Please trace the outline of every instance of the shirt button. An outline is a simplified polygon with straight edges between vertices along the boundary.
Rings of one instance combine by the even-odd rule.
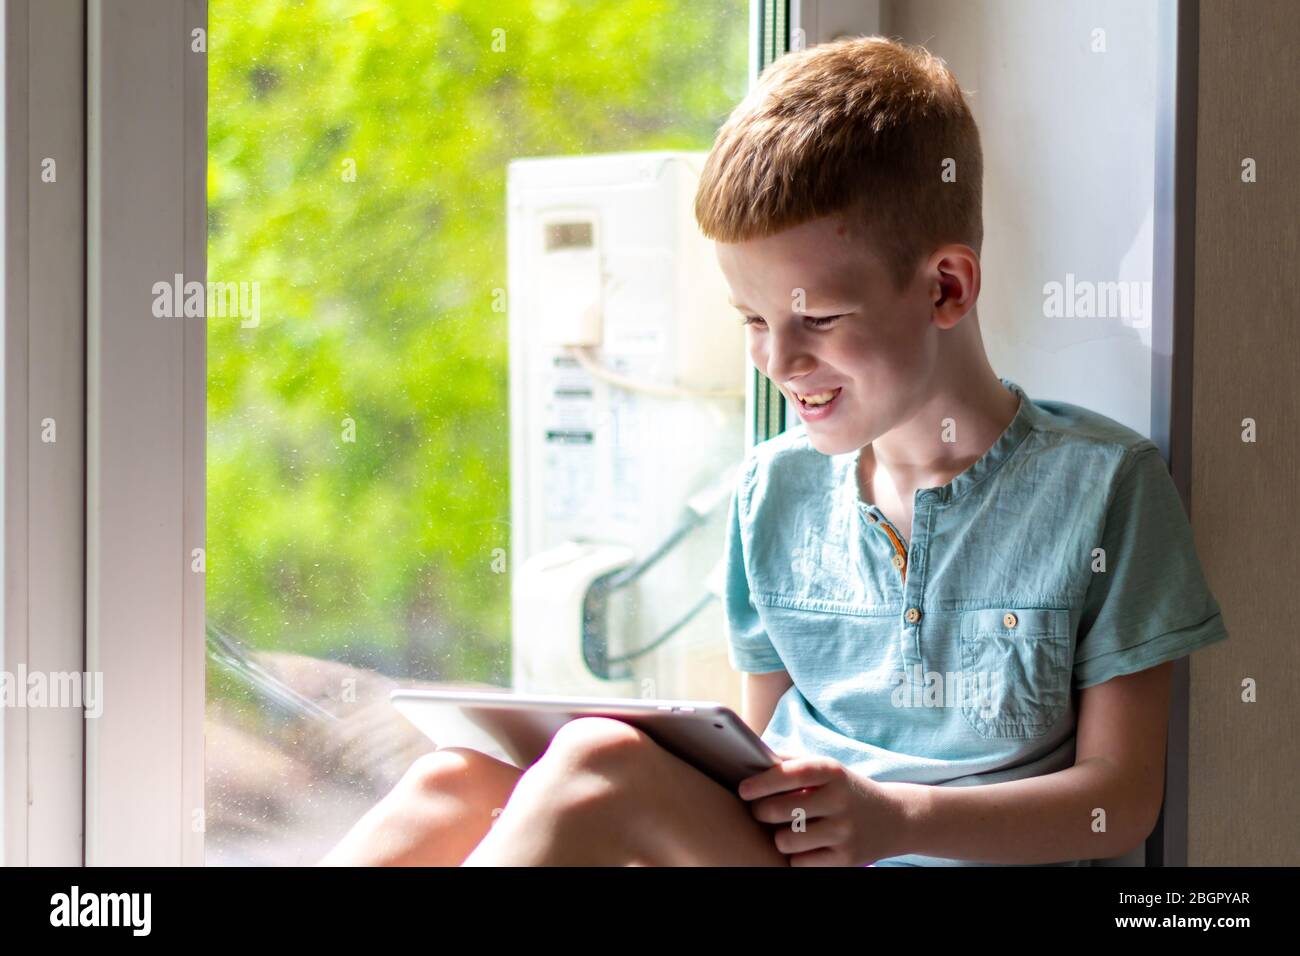
[[[1007,612],[1004,616],[1003,621],[1005,627],[1009,628],[1013,628],[1017,625],[1018,620],[1015,614],[1011,612]]]
[[[868,512],[867,515],[867,520],[873,524],[877,523],[878,519],[874,513]]]
[[[901,570],[904,564],[904,559],[901,555],[895,554],[892,559],[893,566],[897,569]]]
[[[914,623],[920,619],[921,615],[920,611],[915,607],[907,609],[905,616],[908,623]]]

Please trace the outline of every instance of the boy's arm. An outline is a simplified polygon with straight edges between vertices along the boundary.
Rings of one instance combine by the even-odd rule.
[[[741,709],[741,718],[757,734],[761,735],[769,723],[780,698],[793,682],[786,670],[782,669],[777,671],[765,673],[742,672]]]
[[[1080,690],[1075,766],[1054,773],[996,784],[961,787],[930,786],[904,783],[882,784],[899,798],[907,820],[899,853],[1002,864],[1030,864],[1119,857],[1141,845],[1154,828],[1163,799],[1164,761],[1173,664],[1166,663]]]
[[[1221,611],[1208,587],[1181,499],[1157,446],[1147,440],[1129,449],[1111,488],[1101,542],[1107,565],[1090,576],[1080,622],[1071,680],[1079,695],[1075,764],[1067,770],[1018,781],[970,787],[932,787],[886,783],[903,797],[902,809],[910,823],[900,828],[919,854],[998,863],[1024,863],[1113,858],[1138,847],[1153,829],[1161,802],[1173,659],[1227,638]]]

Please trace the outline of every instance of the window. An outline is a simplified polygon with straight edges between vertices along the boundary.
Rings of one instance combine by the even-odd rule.
[[[551,441],[527,466],[544,503],[512,484],[511,346],[511,309],[529,294],[508,281],[508,168],[519,158],[704,150],[747,84],[749,10],[745,0],[457,4],[407,0],[382,3],[210,0],[208,80],[208,291],[206,856],[212,864],[314,863],[431,743],[394,711],[386,696],[395,686],[512,686],[511,596],[519,565],[510,549],[518,502],[554,520],[563,495],[594,474],[582,463],[582,442]],[[617,388],[599,374],[645,383],[658,369],[632,352],[605,368],[549,357],[549,405],[525,408],[532,428],[595,432],[629,455],[664,423],[699,419],[737,444],[700,450],[704,473],[720,474],[740,453],[742,405],[616,394],[598,420],[582,422],[584,389]],[[610,596],[608,621],[626,647],[643,648],[672,628],[646,624],[650,592],[625,589]],[[664,481],[635,458],[614,455],[595,493],[624,496],[621,515],[635,529],[638,497]],[[670,328],[657,287],[607,289],[607,310],[640,308],[645,329]],[[698,580],[721,553],[721,532],[708,525],[686,571]],[[548,233],[572,263],[593,236],[561,220]],[[708,597],[685,595],[666,620],[689,621]],[[724,654],[720,617],[695,620]],[[637,557],[674,530],[646,527]],[[562,544],[535,523],[534,549]],[[634,690],[644,677],[606,661]],[[636,229],[636,221],[605,220],[604,228]],[[686,466],[677,461],[655,464],[678,476]]]

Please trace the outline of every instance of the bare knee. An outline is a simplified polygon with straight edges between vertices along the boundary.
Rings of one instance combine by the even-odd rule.
[[[557,731],[543,756],[525,772],[516,790],[519,805],[526,805],[531,813],[545,813],[558,824],[566,820],[579,821],[583,829],[598,825],[602,822],[619,823],[625,819],[640,788],[636,780],[645,770],[652,740],[637,728],[612,718],[586,717],[568,722]]]
[[[641,859],[644,834],[640,828],[627,826],[629,815],[634,815],[639,788],[637,781],[645,762],[635,755],[646,753],[650,738],[632,726],[610,718],[590,717],[569,721],[556,732],[544,754],[519,779],[497,827],[529,862],[540,860],[565,865],[612,864]],[[528,851],[518,849],[527,843]]]
[[[484,819],[490,824],[502,811],[521,774],[519,769],[473,749],[449,747],[423,755],[413,763],[394,790],[394,799],[404,804],[418,804],[463,818],[464,814],[485,815]]]
[[[415,760],[392,790],[357,823],[326,861],[375,863],[406,862],[453,865],[461,860],[489,828],[508,797],[520,771],[475,750],[446,748],[423,755]]]
[[[508,784],[520,772],[487,755],[469,748],[447,747],[425,754],[413,762],[396,787],[419,795],[468,796],[488,786]]]
[[[583,718],[564,725],[553,739],[551,747],[520,781],[521,801],[532,807],[545,800],[553,828],[565,839],[599,838],[613,843],[619,859],[654,865],[789,865],[766,826],[753,819],[748,806],[740,798],[657,745],[647,734],[625,723],[608,718]]]
[[[635,763],[633,756],[649,738],[628,724],[608,718],[592,717],[576,719],[565,724],[555,733],[546,751],[520,778],[506,812],[525,810],[530,816],[543,815],[555,819],[574,814],[589,818],[598,810],[608,809],[625,798],[630,788],[629,778]]]
[[[627,783],[629,776],[645,766],[646,756],[654,743],[645,733],[625,722],[606,717],[584,717],[567,722],[555,733],[547,750],[534,767],[580,782],[586,778],[587,787],[596,787],[602,793],[608,793]]]
[[[563,725],[554,735],[547,751],[547,755],[554,753],[589,766],[604,765],[623,760],[631,754],[644,748],[650,739],[644,732],[626,722],[611,718],[594,716],[574,719]]]

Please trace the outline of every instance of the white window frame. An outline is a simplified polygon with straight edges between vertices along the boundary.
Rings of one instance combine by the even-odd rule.
[[[4,583],[0,665],[17,679],[23,673],[84,671],[84,476],[85,461],[84,190],[84,4],[78,0],[5,0],[0,11],[0,72],[4,86],[4,187],[0,194],[0,264],[4,302],[3,364],[4,434],[0,480],[5,518],[0,570]],[[83,711],[77,708],[0,708],[0,861],[5,865],[80,865],[83,860]],[[42,178],[47,159],[53,161],[53,182]]]
[[[87,423],[86,656],[89,669],[103,673],[104,711],[86,730],[86,864],[91,865],[202,865],[203,859],[204,789],[204,576],[191,570],[192,550],[205,547],[204,520],[206,381],[206,330],[204,318],[157,318],[152,314],[153,284],[175,277],[206,282],[206,134],[207,6],[205,0],[90,0],[87,9]],[[203,30],[203,53],[192,50],[193,30]]]
[[[87,720],[84,708],[6,708],[0,715],[0,859],[6,865],[170,865],[203,863],[204,577],[190,571],[192,549],[204,546],[205,320],[154,318],[152,286],[177,274],[205,280],[206,52],[191,51],[191,30],[207,29],[205,0],[0,0],[0,72],[4,79],[4,188],[0,195],[0,263],[4,299],[3,378],[5,410],[2,475],[5,534],[0,567],[4,582],[0,662],[8,672],[98,672],[103,681],[102,716]],[[46,157],[56,162],[54,182],[41,179]],[[53,419],[55,442],[44,440]]]

